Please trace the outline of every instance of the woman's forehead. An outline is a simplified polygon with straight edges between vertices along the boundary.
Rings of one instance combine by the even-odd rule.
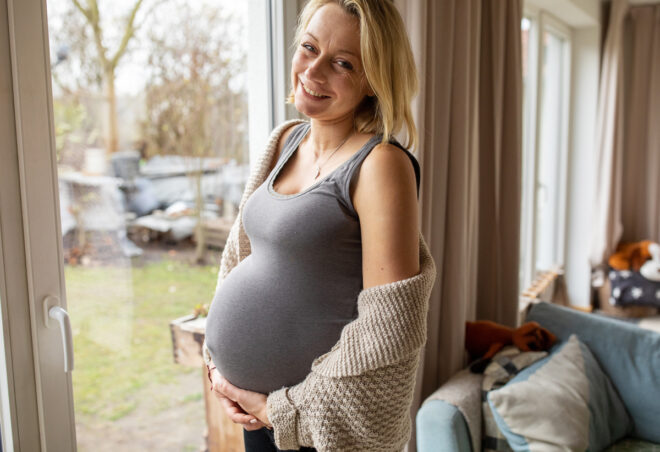
[[[344,11],[341,6],[334,3],[328,3],[317,10],[312,17],[305,30],[304,35],[310,36],[314,39],[330,47],[351,53],[357,56],[360,52],[360,39],[359,22],[358,18]]]

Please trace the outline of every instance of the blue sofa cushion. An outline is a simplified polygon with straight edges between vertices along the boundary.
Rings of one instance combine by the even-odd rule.
[[[416,416],[417,448],[420,452],[443,450],[458,452],[472,452],[469,430],[464,417],[456,407],[442,400],[427,400],[420,408]]]
[[[653,331],[642,329],[632,324],[594,314],[585,313],[557,305],[542,302],[531,306],[525,321],[535,321],[552,332],[562,341],[566,341],[574,332],[582,342],[586,344],[614,385],[634,423],[633,436],[656,443],[660,443],[660,334]]]

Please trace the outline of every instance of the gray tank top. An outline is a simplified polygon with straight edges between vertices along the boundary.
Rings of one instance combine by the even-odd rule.
[[[360,149],[333,171],[302,192],[288,195],[277,193],[273,188],[273,182],[310,128],[310,123],[300,123],[291,133],[285,142],[279,159],[271,173],[247,200],[243,210],[243,224],[251,245],[251,253],[229,272],[215,296],[209,311],[206,326],[206,343],[214,363],[222,375],[238,387],[266,394],[282,387],[297,384],[310,372],[312,361],[329,350],[339,339],[342,328],[357,317],[357,297],[362,288],[362,251],[359,219],[350,199],[349,189],[365,156],[382,140],[380,135],[374,136]],[[409,155],[415,169],[419,192],[419,166],[414,156],[393,140],[391,141]]]

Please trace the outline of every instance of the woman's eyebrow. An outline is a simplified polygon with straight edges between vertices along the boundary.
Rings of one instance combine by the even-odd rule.
[[[353,52],[349,50],[343,49],[339,49],[339,52],[346,53],[353,56],[357,58],[357,55]],[[307,31],[306,30],[305,34],[308,35],[318,42],[319,40],[311,33]]]

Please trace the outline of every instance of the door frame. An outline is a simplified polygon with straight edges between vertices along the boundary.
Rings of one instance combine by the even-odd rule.
[[[51,79],[46,6],[45,0],[2,0],[2,19],[7,25],[2,37],[0,55],[9,57],[11,63],[1,65],[0,78],[5,86],[11,80],[10,102],[5,102],[0,121],[11,129],[3,136],[2,151],[3,170],[14,175],[1,182],[3,196],[0,205],[2,243],[3,295],[2,319],[4,352],[6,356],[12,430],[13,450],[76,450],[75,426],[71,372],[64,372],[64,356],[62,338],[57,324],[46,327],[42,302],[48,295],[57,297],[62,308],[66,309],[57,172],[55,153]]]

